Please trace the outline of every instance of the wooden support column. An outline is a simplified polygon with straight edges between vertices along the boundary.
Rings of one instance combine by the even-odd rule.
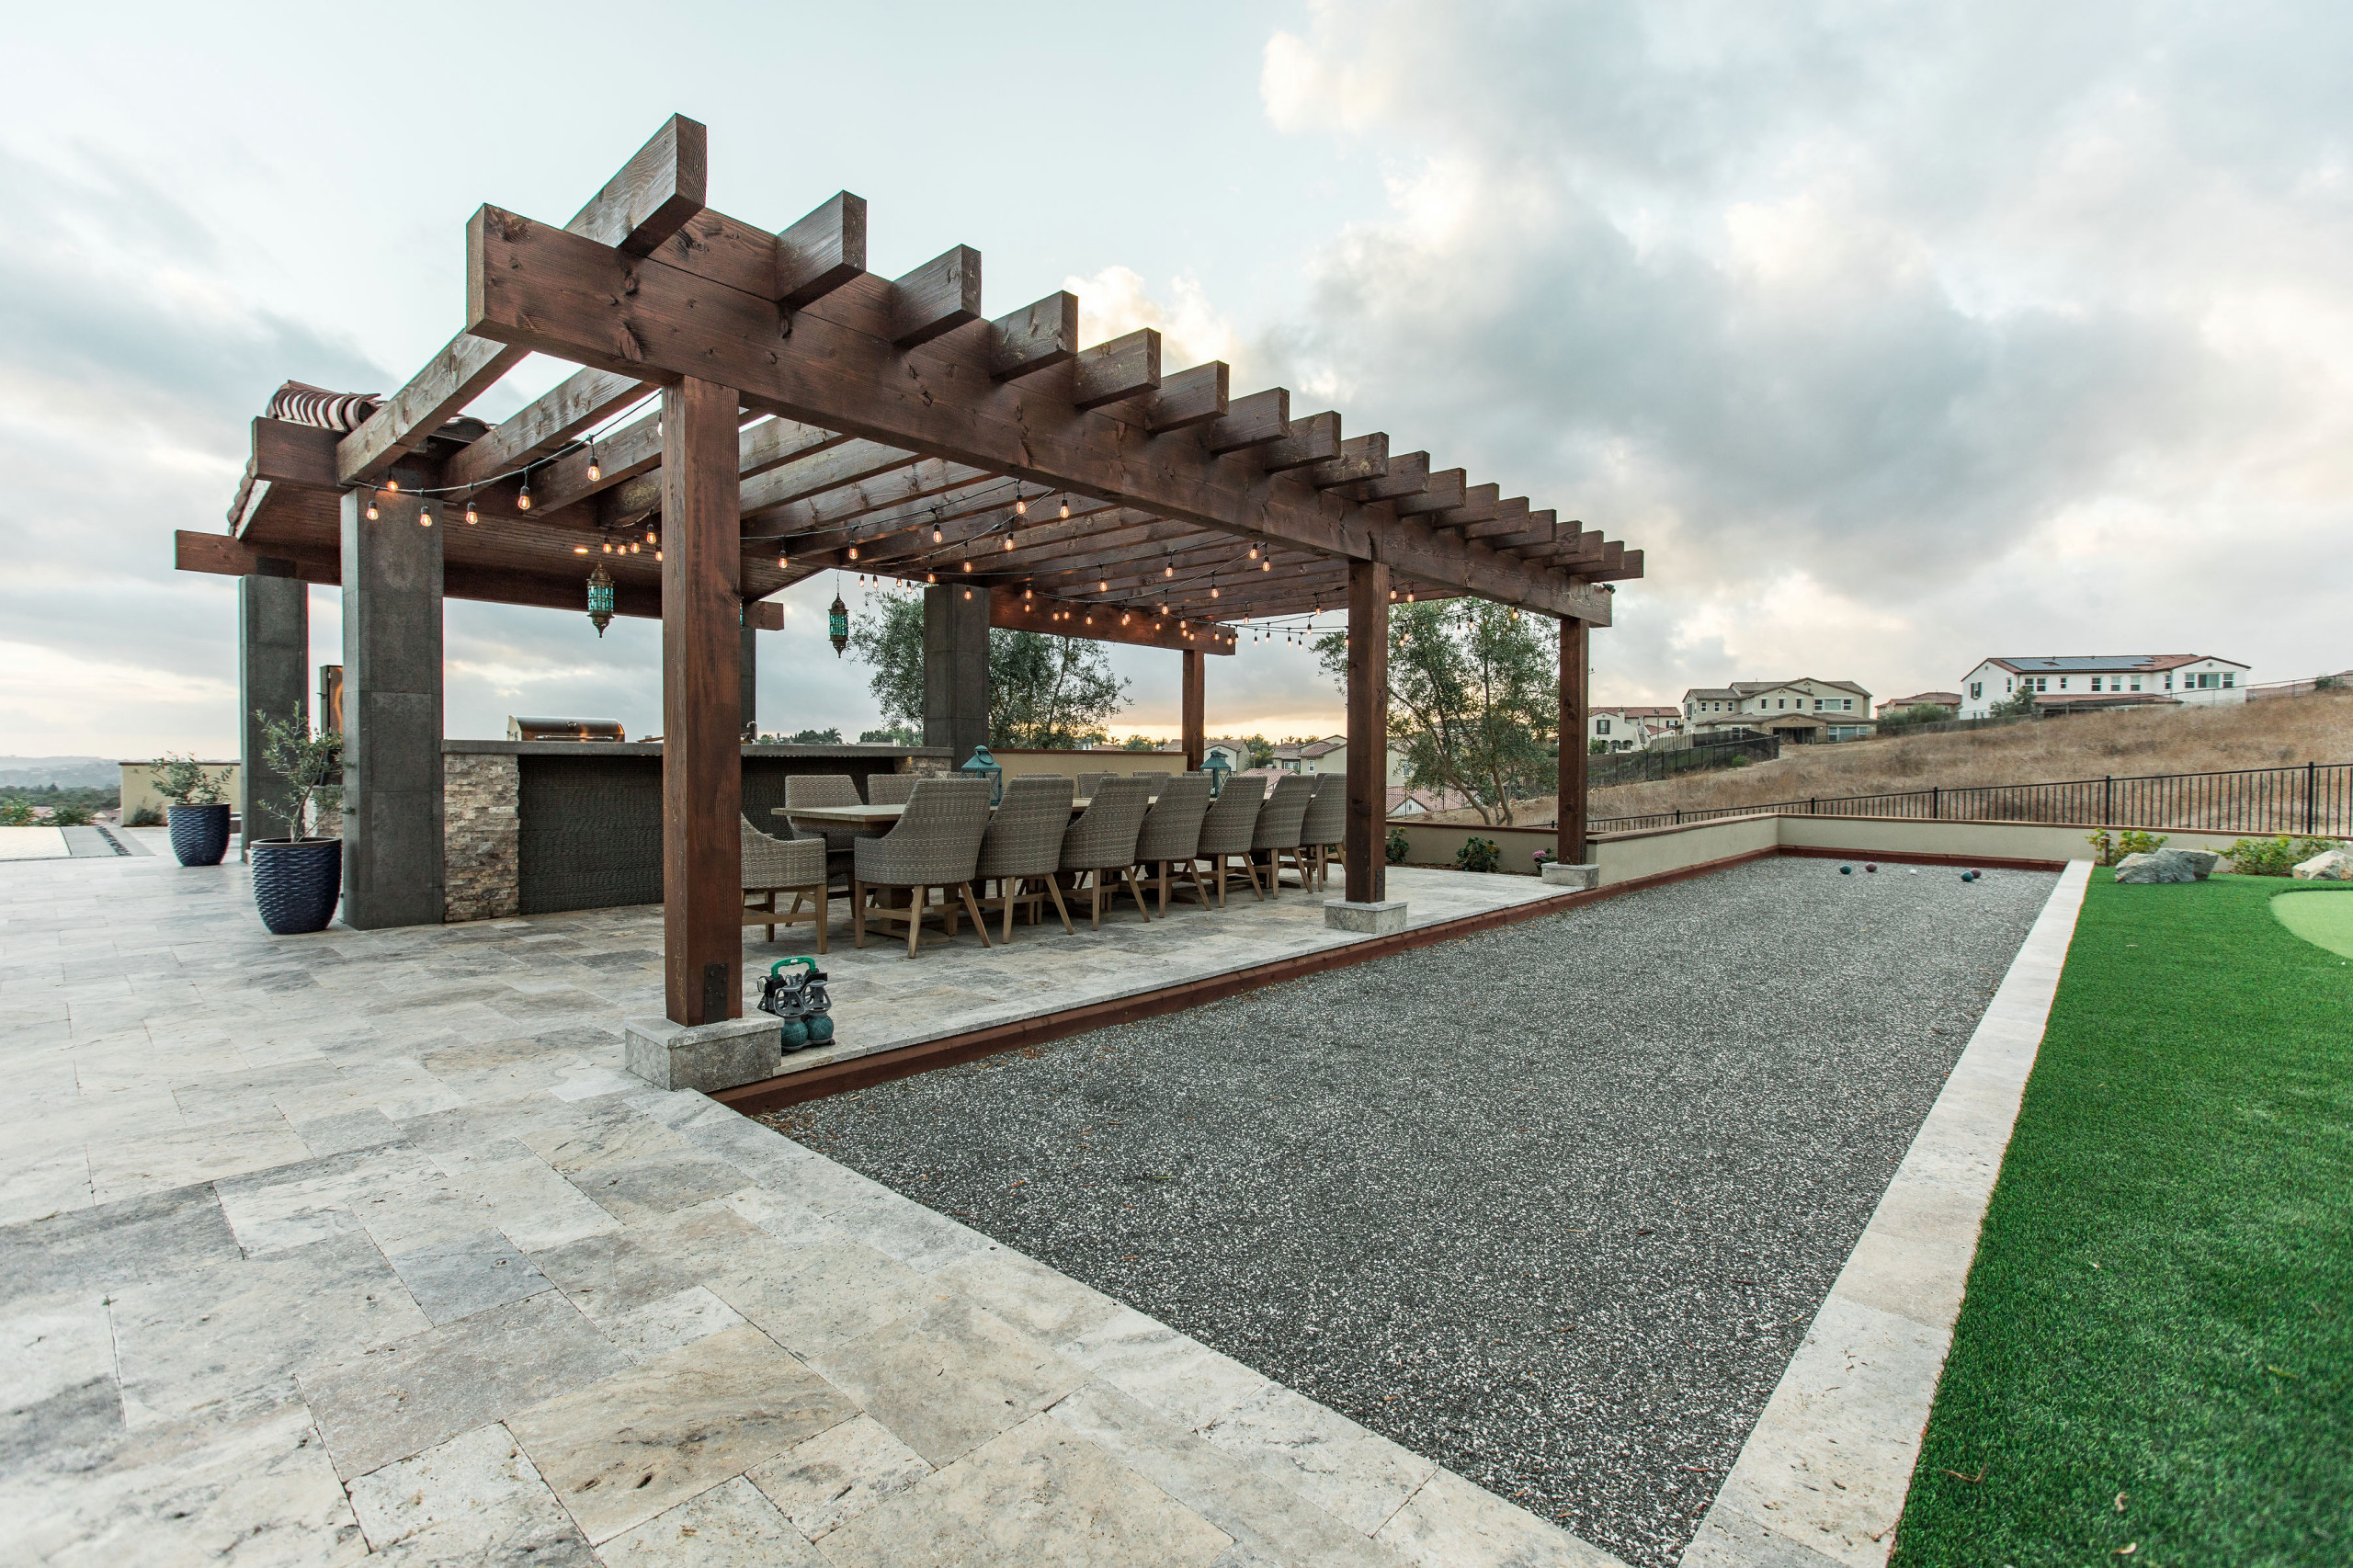
[[[757,719],[757,623],[750,614],[746,613],[740,632],[739,721],[741,736],[747,741],[756,737]]]
[[[989,741],[989,674],[990,596],[984,591],[950,585],[925,588],[925,746],[946,746],[951,753],[949,767],[958,767]]]
[[[345,787],[343,920],[358,930],[441,923],[445,919],[443,840],[443,528],[438,510],[433,527],[420,526],[417,495],[362,488],[344,493],[341,517],[342,640],[345,677]]]
[[[263,573],[238,578],[240,631],[239,781],[242,809],[241,842],[287,836],[295,830],[273,805],[285,781],[264,763],[263,715],[281,722],[295,713],[308,718],[308,584],[297,575],[294,562],[265,559],[257,562]],[[327,835],[340,835],[340,823],[325,824]]]
[[[1385,820],[1388,702],[1386,661],[1389,638],[1390,570],[1384,562],[1350,560],[1347,572],[1347,808],[1344,845],[1345,898],[1350,903],[1376,903],[1385,899]]]
[[[1560,620],[1558,689],[1559,753],[1556,858],[1563,866],[1586,864],[1588,749],[1587,732],[1589,623],[1572,617]]]
[[[698,1026],[742,1017],[740,665],[738,400],[734,390],[690,378],[665,387],[662,403],[664,904],[666,1015],[676,1025]]]
[[[1182,650],[1182,683],[1180,725],[1180,743],[1186,771],[1199,771],[1203,766],[1206,745],[1205,719],[1205,687],[1206,653],[1199,649]]]

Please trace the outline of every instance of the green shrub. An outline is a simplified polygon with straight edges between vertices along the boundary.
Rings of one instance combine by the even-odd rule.
[[[1405,833],[1400,828],[1392,828],[1386,836],[1384,847],[1387,861],[1391,864],[1402,864],[1405,861],[1409,846]]]
[[[88,807],[76,803],[67,803],[51,808],[45,824],[55,827],[87,826],[94,821],[93,814]]]
[[[26,826],[36,825],[38,821],[33,806],[28,802],[21,801],[0,801],[0,826]]]
[[[1495,842],[1472,835],[1459,850],[1455,859],[1457,869],[1486,873],[1497,871],[1500,868],[1501,855],[1499,846]]]
[[[2154,853],[2167,842],[2167,837],[2136,830],[2126,830],[2119,835],[2104,830],[2086,835],[2086,842],[2095,849],[2097,865],[2112,866],[2126,855]]]
[[[126,819],[124,825],[131,827],[153,827],[164,825],[164,818],[151,807],[142,806],[138,808]]]
[[[2273,837],[2238,839],[2224,853],[2234,870],[2244,875],[2290,877],[2294,866],[2326,851],[2346,847],[2341,842],[2326,838],[2310,836],[2295,838],[2283,835]]]

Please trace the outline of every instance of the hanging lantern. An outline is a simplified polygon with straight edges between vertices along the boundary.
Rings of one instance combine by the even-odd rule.
[[[602,562],[598,560],[587,582],[588,616],[601,638],[615,611],[615,583]]]
[[[828,616],[829,638],[839,658],[846,648],[849,634],[847,607],[838,593],[830,607]]]

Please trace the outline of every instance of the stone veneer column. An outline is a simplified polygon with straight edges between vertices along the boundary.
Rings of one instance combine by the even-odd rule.
[[[362,490],[343,496],[341,538],[346,734],[343,919],[356,929],[438,924],[444,919],[443,824],[443,633],[441,527],[421,527],[414,494]],[[366,517],[372,500],[380,516]]]
[[[243,576],[238,579],[240,696],[239,699],[241,847],[256,838],[288,837],[293,828],[269,803],[285,781],[265,766],[263,725],[256,710],[276,721],[309,712],[307,670],[309,656],[308,584],[293,575],[290,562],[283,563],[285,573]],[[328,836],[339,832],[339,824],[325,824]]]
[[[460,922],[506,917],[519,914],[519,757],[507,752],[444,755],[444,920]]]
[[[961,767],[976,747],[989,744],[989,604],[985,592],[967,593],[957,585],[934,586],[925,589],[925,746],[949,748],[949,767]]]

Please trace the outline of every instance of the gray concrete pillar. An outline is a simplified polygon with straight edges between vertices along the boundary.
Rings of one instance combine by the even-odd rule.
[[[276,721],[308,713],[308,585],[293,575],[290,562],[281,573],[241,577],[238,582],[240,697],[239,700],[241,848],[255,840],[290,836],[297,829],[272,804],[284,781],[266,767],[262,715]],[[331,835],[338,827],[329,823],[326,830]]]
[[[344,494],[342,512],[342,612],[346,729],[343,919],[353,927],[366,929],[441,923],[444,918],[443,807],[443,565],[440,518],[422,528],[414,495],[361,490]]]
[[[976,747],[989,743],[989,602],[985,590],[937,585],[925,588],[925,746],[947,746],[952,753],[950,766],[961,765]]]
[[[757,715],[757,687],[756,629],[747,619],[740,631],[740,723],[742,731],[747,737],[756,733]]]

